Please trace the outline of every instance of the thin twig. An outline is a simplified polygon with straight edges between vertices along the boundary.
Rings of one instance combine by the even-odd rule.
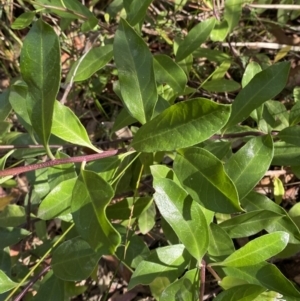
[[[68,158],[50,160],[45,162],[30,165],[13,168],[9,169],[1,170],[0,173],[0,177],[15,175],[35,170],[44,168],[63,164],[76,163],[87,162],[96,160],[101,159],[106,157],[110,157],[118,154],[123,153],[127,150],[125,149],[119,149],[115,150],[111,150],[100,153],[90,155],[86,155]]]
[[[268,9],[272,9],[289,10],[300,10],[300,5],[296,5],[282,4],[247,4],[244,6],[251,8]]]
[[[22,291],[14,300],[15,301],[21,301],[22,299],[28,291],[38,280],[41,277],[45,274],[50,270],[51,266],[49,266],[51,265],[47,266],[35,277],[31,280],[29,282],[25,288]]]
[[[269,49],[276,49],[274,50],[282,49],[286,47],[287,47],[291,48],[289,50],[291,51],[300,52],[300,46],[296,46],[284,44],[275,43],[267,42],[231,42],[231,46],[238,47],[247,47],[256,49],[260,48]],[[222,46],[227,47],[231,47],[227,44],[229,43],[221,43]]]

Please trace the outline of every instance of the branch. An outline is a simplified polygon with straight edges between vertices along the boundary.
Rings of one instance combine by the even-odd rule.
[[[107,157],[110,157],[124,152],[128,150],[124,149],[116,149],[118,150],[103,151],[105,152],[89,155],[84,155],[75,157],[59,159],[50,160],[45,162],[35,164],[24,166],[8,169],[1,170],[0,173],[0,177],[16,175],[27,172],[35,170],[44,168],[63,164],[74,163],[79,163],[92,161],[100,159]]]

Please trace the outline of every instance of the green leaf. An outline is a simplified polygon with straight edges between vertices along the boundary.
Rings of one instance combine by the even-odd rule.
[[[11,111],[12,108],[9,99],[10,101],[10,91],[8,90],[6,90],[0,94],[0,121],[4,121],[7,117]]]
[[[243,75],[242,82],[242,86],[244,87],[252,80],[255,75],[262,71],[262,69],[260,65],[256,62],[255,61],[251,61],[247,66]]]
[[[253,284],[262,286],[266,288],[280,293],[287,296],[292,297],[300,298],[300,293],[293,285],[279,270],[275,265],[265,262],[260,263],[260,264],[242,267],[237,268],[233,267],[227,267],[223,268],[226,274],[227,275],[242,279],[247,282]]]
[[[11,24],[11,28],[14,29],[18,30],[23,29],[29,26],[32,22],[35,16],[35,11],[28,11],[23,13],[15,19],[15,21]]]
[[[187,77],[185,73],[179,65],[172,60],[169,56],[161,54],[154,56],[154,69],[156,81],[162,84],[166,83],[177,93],[182,93],[184,90],[187,83]]]
[[[266,289],[260,286],[252,284],[243,284],[245,285],[240,285],[229,288],[229,289],[218,294],[216,298],[214,298],[214,301],[251,301],[255,299],[258,296],[265,291],[266,291]]]
[[[209,81],[202,85],[202,88],[210,92],[230,92],[235,91],[240,89],[240,84],[232,80],[223,79],[219,79],[217,80],[213,80]]]
[[[299,230],[287,213],[284,209],[271,200],[265,196],[256,192],[252,192],[246,196],[241,202],[244,209],[249,212],[255,210],[265,211],[266,210],[272,211],[284,216],[280,219],[278,219],[272,223],[266,225],[265,230],[269,232],[282,231],[287,232],[290,236],[290,243],[299,244],[300,238],[300,234]]]
[[[93,48],[75,62],[72,66],[68,74],[66,81],[67,83],[71,81],[72,77],[74,82],[82,81],[87,79],[91,77],[94,73],[101,69],[112,59],[113,55],[113,49],[112,45],[104,45],[106,46],[97,47]]]
[[[277,220],[282,218],[285,215],[274,212],[266,210],[257,210],[242,214],[234,217],[219,224],[220,227],[227,232],[228,235],[232,238],[237,238],[248,237],[257,233],[263,230],[269,225],[273,223]]]
[[[34,23],[24,41],[21,53],[20,65],[22,76],[28,87],[28,92],[30,97],[27,101],[27,107],[32,126],[46,148],[48,149],[48,142],[51,133],[52,119],[55,100],[60,84],[61,71],[60,56],[60,47],[58,37],[53,28],[40,19]],[[51,153],[49,149],[47,154]]]
[[[99,153],[101,151],[92,144],[84,127],[73,111],[56,100],[55,102],[53,119],[52,130],[52,134],[68,142],[87,147]]]
[[[274,188],[274,195],[275,203],[277,204],[281,204],[284,194],[285,194],[285,190],[282,182],[279,178],[275,177],[273,180]]]
[[[66,180],[60,183],[53,189],[50,192],[45,198],[40,205],[37,214],[38,218],[45,220],[49,220],[56,217],[65,215],[71,212],[71,207],[70,209],[71,202],[72,192],[76,182],[77,178],[71,178],[73,179]]]
[[[135,136],[131,145],[138,151],[148,152],[161,151],[169,151],[180,148],[194,145],[203,141],[210,137],[223,127],[226,123],[230,113],[230,106],[217,104],[209,100],[201,98],[198,98],[187,101],[178,103],[165,110],[159,115],[139,129]]]
[[[8,246],[14,245],[27,236],[30,235],[30,232],[24,229],[20,228],[16,228],[8,227],[9,228],[0,227],[0,235],[1,239],[0,244],[0,249],[2,249]]]
[[[242,6],[244,3],[244,1],[242,0],[226,0],[225,4],[224,17],[224,18],[227,22],[229,27],[228,32],[229,30],[229,33],[238,25],[239,21],[242,11]]]
[[[1,269],[0,271],[0,294],[4,293],[11,290],[11,289],[15,288],[18,284],[19,283],[13,282]]]
[[[172,283],[176,278],[180,276],[191,258],[189,254],[183,245],[171,245],[173,246],[162,247],[155,249],[151,255],[146,259],[139,264],[137,268],[134,272],[128,285],[128,290],[132,289],[135,285],[142,284],[147,285],[154,281],[157,278],[162,277],[166,279]]]
[[[126,263],[129,267],[136,268],[140,262],[147,258],[150,254],[149,250],[143,239],[132,231],[127,228],[121,226],[115,225],[122,238],[122,241],[116,252],[116,256],[121,260]]]
[[[89,277],[97,264],[100,258],[103,254],[98,252],[96,253],[90,246],[87,242],[80,237],[76,237],[72,239],[64,242],[56,248],[53,253],[52,258],[51,265],[55,276],[63,280],[70,281],[78,281],[83,280]]]
[[[218,225],[214,223],[211,223],[210,225],[208,253],[211,256],[223,256],[232,254],[235,250],[234,247],[233,242],[227,233]]]
[[[258,264],[268,259],[282,251],[286,246],[288,242],[289,238],[289,234],[285,232],[280,231],[264,235],[253,240],[249,242],[244,246],[239,249],[233,253],[222,262],[210,264],[214,266],[218,265],[236,267],[250,266]]]
[[[279,131],[289,126],[289,120],[288,122],[289,114],[285,106],[283,103],[276,101],[268,100],[270,101],[265,102],[264,107],[263,113],[263,117],[268,124],[270,125],[272,131],[273,130]]]
[[[274,154],[272,162],[272,165],[287,166],[287,165],[294,166],[299,166],[300,158],[300,147],[280,141],[276,141],[274,144]]]
[[[289,118],[289,122],[290,126],[292,126],[298,124],[300,121],[300,101],[296,102],[290,111]]]
[[[11,87],[11,89],[9,97],[9,101],[13,109],[17,115],[19,121],[25,128],[29,133],[32,133],[32,127],[29,115],[27,110],[26,101],[28,89],[26,84],[22,81],[16,81]]]
[[[56,301],[64,300],[65,294],[65,292],[64,281],[63,281],[55,276],[51,270],[42,281],[41,285],[40,286],[37,291],[37,294],[33,297],[32,301],[45,301],[58,300]]]
[[[0,212],[0,227],[17,227],[26,222],[26,213],[24,207],[23,207],[16,205],[7,205],[4,209],[4,210]]]
[[[156,214],[156,210],[155,206],[153,202],[151,202],[150,206],[145,210],[142,212],[138,218],[138,225],[141,232],[141,233],[145,235],[146,234],[154,227],[156,220],[155,221]]]
[[[300,132],[300,126],[296,125],[295,126],[291,126],[284,129],[280,132],[278,133],[277,137],[284,141],[284,142],[298,146],[300,146],[300,140],[299,142]]]
[[[88,20],[88,23],[84,23],[82,26],[82,31],[87,31],[92,29],[97,25],[98,21],[97,19],[91,11],[80,2],[79,1],[69,0],[51,0],[49,10],[59,16],[64,18],[75,19]],[[49,6],[49,0],[39,0],[38,3],[40,3],[45,4]],[[37,4],[34,6],[39,9],[42,8]],[[55,7],[59,7],[56,10]]]
[[[223,21],[216,21],[216,23],[213,30],[212,31],[210,35],[211,40],[215,42],[223,42],[225,39],[229,31],[229,27],[227,21],[225,20],[221,20]]]
[[[70,163],[66,164],[62,164],[54,166],[48,168],[47,172],[48,176],[48,181],[50,189],[51,190],[55,189],[55,188],[63,182],[73,178],[76,178],[77,176],[74,163]],[[60,152],[55,153],[55,158],[58,159],[70,158],[66,153]]]
[[[115,35],[114,44],[114,56],[119,78],[122,97],[125,105],[131,115],[143,124],[150,120],[153,114],[156,103],[158,98],[153,67],[153,59],[148,47],[143,40],[125,20],[121,19],[118,29]]]
[[[224,52],[218,50],[207,48],[198,48],[193,54],[194,57],[197,58],[206,58],[210,61],[221,63],[224,61],[231,60],[231,56]]]
[[[174,170],[183,187],[187,190],[194,200],[196,200],[206,208],[215,212],[228,213],[238,212],[242,210],[239,204],[237,192],[233,183],[224,170],[222,162],[219,160],[209,152],[200,148],[189,148],[185,149],[181,149],[175,159],[174,164]]]
[[[145,0],[141,1],[139,0],[124,0],[124,7],[126,11],[127,15],[127,21],[130,25],[134,26],[135,25],[144,19],[147,10],[149,6],[152,2],[154,0]]]
[[[112,198],[114,194],[113,188],[98,175],[91,171],[85,171],[83,170],[76,182],[73,191],[71,205],[72,214],[78,233],[90,244],[92,248],[105,254],[113,254],[120,243],[120,236],[108,220],[106,216],[105,209]]]
[[[113,125],[111,132],[115,132],[123,128],[136,122],[137,122],[137,120],[131,116],[126,108],[122,108],[116,118]]]
[[[95,172],[99,174],[105,181],[109,182],[113,180],[113,178],[117,173],[118,168],[120,165],[123,159],[125,158],[126,154],[119,154],[121,155],[110,157],[104,158],[94,161],[89,162],[86,166],[86,170],[90,170]]]
[[[261,179],[265,173],[268,169],[271,163],[273,155],[273,141],[271,135],[265,135],[267,136],[253,138],[249,141],[236,153],[225,163],[225,169],[228,175],[231,179],[235,185],[240,199],[244,198],[256,185]]]
[[[232,112],[229,120],[226,125],[226,129],[240,122],[247,118],[253,110],[257,108],[261,105],[266,101],[272,98],[282,91],[286,84],[289,72],[290,64],[289,62],[283,62],[271,66],[262,71],[255,75],[246,87],[241,90],[235,99],[232,106]]]
[[[150,197],[139,197],[137,198],[126,198],[122,200],[107,207],[106,212],[108,219],[123,220],[127,220],[131,217],[132,218],[136,218],[140,216],[143,212],[149,208],[152,203],[152,198]]]
[[[180,44],[176,53],[176,61],[178,62],[186,58],[187,57],[191,54],[198,48],[199,48],[201,44],[205,42],[208,38],[215,25],[216,18],[211,18],[204,21],[200,22],[191,29],[188,34],[185,38]]]
[[[187,272],[178,280],[177,280],[170,285],[164,290],[159,299],[161,301],[171,301],[178,300],[191,301],[195,301],[199,300],[199,282],[200,284],[199,275],[199,271],[198,269],[194,269]]]
[[[208,226],[200,205],[194,201],[192,199],[183,189],[170,179],[154,178],[154,184],[153,186],[155,190],[154,199],[157,206],[161,214],[170,225],[180,240],[185,246],[192,256],[196,258],[199,263],[207,250],[209,241]]]

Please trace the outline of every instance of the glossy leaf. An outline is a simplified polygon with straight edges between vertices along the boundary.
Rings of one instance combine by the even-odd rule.
[[[204,21],[200,22],[191,29],[188,34],[185,38],[180,44],[176,53],[176,61],[178,62],[184,59],[194,52],[196,49],[200,47],[200,45],[206,41],[214,27],[216,19],[215,18],[211,18]]]
[[[20,65],[22,76],[28,87],[29,99],[27,99],[27,107],[32,126],[44,145],[47,146],[48,141],[51,133],[52,119],[55,100],[60,84],[61,71],[60,58],[60,49],[58,37],[53,28],[40,19],[34,23],[24,41],[21,56]]]
[[[271,200],[265,196],[261,194],[255,192],[251,192],[250,194],[241,201],[243,207],[248,213],[254,210],[258,210],[262,211],[267,210],[275,212],[279,214],[284,216],[280,219],[278,219],[272,223],[268,224],[265,228],[267,232],[284,231],[290,235],[290,243],[299,244],[300,238],[300,233],[297,227],[290,218],[284,209]]]
[[[89,78],[96,72],[102,68],[112,59],[113,55],[113,49],[112,45],[104,45],[106,46],[97,47],[93,48],[89,51],[82,57],[77,60],[70,70],[66,80],[67,82],[71,82],[72,77],[74,82],[82,81]]]
[[[176,300],[193,301],[199,300],[199,270],[197,269],[192,269],[184,274],[179,280],[177,280],[171,284],[164,290],[159,299],[161,301],[172,301]]]
[[[127,15],[127,21],[133,26],[135,25],[144,19],[147,10],[149,6],[152,2],[154,0],[146,0],[142,1],[138,0],[133,0],[127,1],[129,0],[124,0],[124,7],[126,11]]]
[[[76,182],[73,191],[71,205],[72,215],[78,232],[91,246],[94,250],[103,252],[101,254],[107,254],[114,253],[120,242],[120,236],[107,219],[105,211],[107,206],[114,194],[112,187],[100,177],[100,176],[93,172],[83,170]]]
[[[153,114],[156,103],[158,98],[153,67],[153,59],[148,47],[143,40],[125,20],[121,19],[114,40],[114,57],[118,73],[122,97],[125,105],[131,115],[143,124],[150,120]]]
[[[229,288],[229,289],[218,294],[216,298],[213,299],[216,301],[251,301],[255,299],[258,296],[265,291],[266,291],[266,289],[260,286],[252,284],[243,284],[245,285],[240,285]]]
[[[155,225],[156,219],[155,221],[156,214],[156,210],[155,206],[153,202],[151,202],[150,206],[139,215],[138,220],[138,225],[140,230],[143,235],[147,234]]]
[[[261,179],[265,173],[268,169],[271,163],[273,155],[273,141],[271,135],[265,135],[267,136],[253,138],[244,145],[237,153],[233,154],[230,158],[225,164],[225,169],[228,175],[234,183],[237,190],[240,199],[244,198],[256,185]]]
[[[36,295],[34,296],[32,300],[35,301],[45,301],[58,300],[56,301],[64,300],[65,290],[64,285],[64,281],[63,281],[55,276],[52,271],[50,271],[43,280],[38,290]]]
[[[39,207],[37,216],[41,219],[45,220],[49,220],[55,217],[62,216],[67,214],[71,212],[71,202],[72,192],[76,182],[77,178],[73,178],[68,180],[63,181],[60,183],[53,189],[49,193],[42,202]]]
[[[178,103],[165,110],[159,115],[139,129],[135,136],[131,145],[138,151],[148,152],[159,151],[169,151],[180,148],[194,145],[203,141],[210,137],[223,127],[226,123],[230,113],[230,107],[226,105],[220,105],[206,99],[201,98],[197,98],[187,101]]]
[[[155,55],[153,60],[154,64],[154,69],[156,81],[162,84],[166,83],[175,91],[173,92],[181,93],[183,92],[187,83],[187,76],[179,65],[173,61],[170,57],[166,55],[161,54],[159,55]]]
[[[282,62],[271,66],[255,75],[245,88],[241,90],[235,99],[232,106],[232,112],[229,120],[225,128],[235,125],[240,122],[247,118],[253,110],[257,108],[261,105],[266,101],[272,98],[282,91],[286,84],[289,72],[290,63],[286,62]]]
[[[30,233],[30,232],[24,229],[20,228],[16,228],[8,227],[9,228],[0,227],[0,235],[1,239],[0,244],[0,249],[2,249],[8,246],[9,246],[13,245],[17,243],[21,240],[31,234]]]
[[[275,265],[265,262],[263,262],[256,265],[246,266],[237,268],[235,267],[227,267],[223,268],[226,274],[227,275],[239,278],[249,283],[262,286],[270,290],[273,290],[287,296],[292,297],[300,298],[300,293],[293,285],[279,270]]]
[[[61,102],[55,101],[54,111],[52,129],[52,134],[68,142],[87,147],[97,152],[101,151],[94,146],[93,146],[84,127],[79,120],[72,110],[65,106],[60,103]]]
[[[0,271],[0,294],[2,294],[8,291],[9,291],[14,288],[19,284],[15,282],[13,282],[1,269]]]
[[[240,89],[240,84],[232,80],[223,79],[219,79],[217,80],[213,80],[209,81],[202,85],[202,88],[210,92],[230,92],[235,91]]]
[[[211,256],[220,256],[229,255],[235,251],[234,247],[233,242],[225,230],[224,230],[218,225],[214,223],[210,223],[209,239],[208,254]]]
[[[244,246],[239,249],[233,253],[222,262],[218,263],[214,263],[210,265],[218,265],[236,267],[250,266],[255,265],[264,261],[268,259],[282,251],[286,246],[290,235],[285,232],[278,231],[273,233],[264,235],[253,240],[249,242]]]
[[[222,162],[206,150],[198,148],[179,149],[179,153],[176,157],[174,163],[174,170],[183,187],[187,190],[194,200],[196,200],[206,208],[215,212],[230,213],[237,212],[242,210],[239,204],[237,192],[235,186],[225,172]]]
[[[277,136],[279,138],[285,142],[291,144],[298,146],[300,146],[300,140],[299,142],[300,134],[300,126],[296,125],[294,126],[288,127],[279,132]]]
[[[87,242],[80,237],[77,237],[70,240],[64,242],[56,248],[53,253],[52,258],[51,265],[55,276],[63,280],[70,281],[78,281],[83,280],[89,277],[97,264],[100,258],[103,254],[98,252],[97,254],[90,246]]]
[[[154,281],[156,278],[163,277],[171,282],[181,275],[186,266],[191,258],[189,254],[183,245],[173,245],[155,249],[151,255],[146,259],[139,264],[137,268],[134,272],[128,285],[129,290],[138,284],[142,284],[147,285]]]
[[[261,231],[271,224],[275,222],[276,220],[281,219],[285,215],[276,213],[271,211],[265,210],[257,210],[242,214],[234,217],[219,224],[220,227],[227,232],[228,235],[232,238],[237,238],[248,237],[257,233]]]
[[[155,191],[154,198],[156,204],[161,214],[170,225],[186,248],[195,259],[199,262],[207,251],[209,240],[208,226],[204,215],[199,204],[192,200],[192,198],[180,187],[176,183],[169,179],[158,178],[154,178],[154,187]]]

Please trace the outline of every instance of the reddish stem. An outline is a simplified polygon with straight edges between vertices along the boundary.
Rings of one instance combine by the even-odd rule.
[[[35,164],[24,166],[9,169],[1,170],[0,173],[0,177],[15,175],[35,170],[62,164],[75,163],[87,162],[97,160],[102,158],[109,157],[122,153],[123,153],[127,150],[125,149],[119,149],[115,150],[111,150],[100,153],[89,155],[84,155],[75,157],[59,159],[50,160],[45,162]]]

